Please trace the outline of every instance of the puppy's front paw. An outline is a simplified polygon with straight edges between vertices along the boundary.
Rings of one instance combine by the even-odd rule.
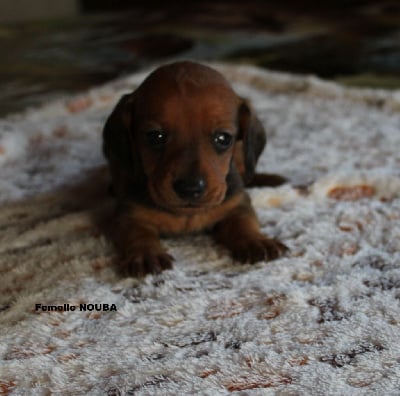
[[[234,259],[243,263],[253,263],[264,260],[273,260],[283,255],[288,249],[286,245],[275,239],[271,239],[261,235],[251,238],[245,238],[239,241],[235,244],[231,246],[231,254]]]
[[[137,249],[138,250],[131,251],[128,258],[125,258],[122,263],[123,267],[123,271],[125,275],[134,276],[143,276],[150,273],[153,274],[157,274],[167,269],[171,269],[174,258],[163,250],[158,251],[156,250],[152,251],[144,249],[143,250]]]

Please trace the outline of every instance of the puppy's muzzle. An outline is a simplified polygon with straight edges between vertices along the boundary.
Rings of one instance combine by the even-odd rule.
[[[173,188],[178,197],[185,201],[192,202],[199,200],[203,196],[206,189],[206,181],[201,177],[191,177],[189,178],[185,178],[176,180],[173,184]]]

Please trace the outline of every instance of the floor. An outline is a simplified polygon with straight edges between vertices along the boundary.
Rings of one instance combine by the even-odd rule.
[[[369,1],[350,1],[338,8],[337,2],[329,1],[319,4],[313,0],[298,2],[289,0],[271,1],[250,0],[243,2],[225,0],[217,2],[206,1],[187,4],[177,2],[167,8],[154,2],[135,2],[135,8],[129,7],[122,0],[120,9],[107,9],[105,2],[82,1],[86,5],[79,16],[63,20],[51,20],[4,25],[0,27],[0,47],[3,57],[0,67],[0,117],[66,94],[78,91],[139,69],[153,63],[185,58],[251,63],[266,68],[304,74],[312,74],[348,85],[374,87],[391,89],[400,87],[400,4],[397,0]]]

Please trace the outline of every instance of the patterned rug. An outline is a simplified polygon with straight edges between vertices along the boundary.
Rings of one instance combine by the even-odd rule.
[[[104,233],[112,215],[112,203],[106,195],[107,185],[101,152],[101,130],[106,117],[120,96],[138,85],[147,73],[139,73],[78,95],[0,121],[0,385],[1,395],[314,395],[398,395],[400,387],[400,92],[352,90],[312,78],[271,73],[244,66],[217,65],[241,95],[250,99],[269,132],[269,144],[259,163],[259,170],[283,174],[291,183],[277,188],[262,188],[249,190],[264,232],[279,238],[292,249],[289,255],[273,262],[242,266],[232,261],[223,250],[204,234],[163,240],[176,260],[173,270],[141,280],[119,277],[115,270],[115,251]]]

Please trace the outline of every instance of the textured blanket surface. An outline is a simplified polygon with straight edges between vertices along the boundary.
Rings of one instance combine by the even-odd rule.
[[[262,156],[258,170],[283,174],[291,180],[286,186],[249,190],[264,232],[279,238],[290,247],[290,254],[278,260],[242,266],[232,261],[224,250],[203,234],[163,240],[175,259],[174,269],[145,279],[121,278],[115,270],[116,253],[103,231],[109,223],[113,207],[105,193],[107,185],[102,167],[101,132],[105,119],[120,96],[136,87],[147,73],[139,73],[79,95],[0,121],[0,334],[0,394],[33,395],[399,395],[400,383],[400,92],[350,90],[312,78],[264,72],[251,67],[218,65],[240,94],[250,99],[269,133],[269,144]]]

